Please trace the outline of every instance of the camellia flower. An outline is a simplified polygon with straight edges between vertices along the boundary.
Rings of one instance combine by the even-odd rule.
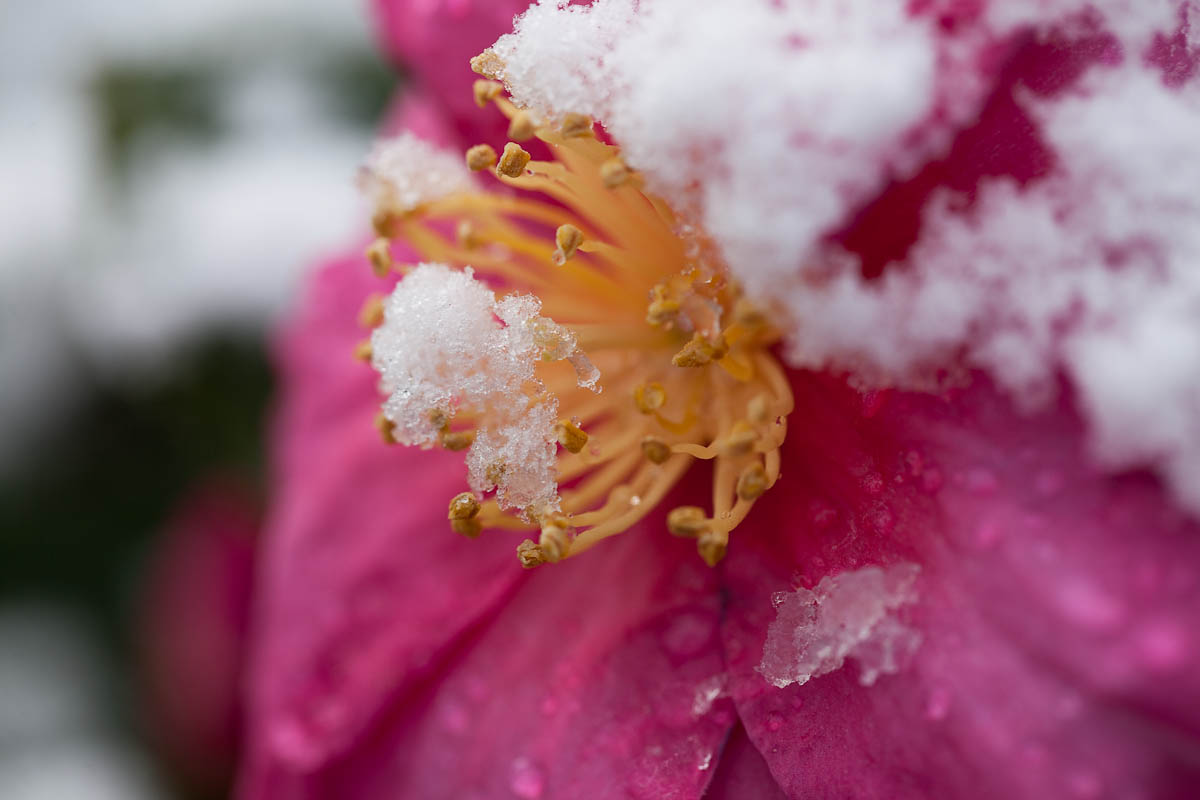
[[[1200,272],[1200,107],[1193,5],[1174,2],[718,2],[714,0],[598,0],[589,7],[542,1],[472,62],[479,114],[504,114],[507,141],[470,140],[451,100],[408,106],[409,131],[377,145],[359,179],[374,208],[373,276],[356,258],[323,271],[281,347],[285,394],[278,425],[278,482],[257,631],[250,740],[241,786],[244,798],[909,797],[1189,797],[1200,782],[1200,528]]]

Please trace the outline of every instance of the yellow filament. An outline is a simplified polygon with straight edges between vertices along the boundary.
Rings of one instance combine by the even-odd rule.
[[[759,311],[745,301],[709,245],[694,236],[685,242],[676,213],[662,199],[643,191],[641,175],[627,168],[617,149],[593,137],[590,119],[570,115],[559,128],[540,124],[502,95],[496,85],[482,80],[474,89],[482,105],[491,103],[510,119],[510,139],[539,139],[549,147],[552,160],[530,160],[526,151],[510,140],[499,157],[493,147],[478,145],[466,156],[474,169],[489,170],[504,188],[498,193],[462,193],[436,200],[405,216],[387,220],[385,237],[401,236],[427,260],[472,267],[504,291],[532,291],[543,303],[543,314],[571,329],[579,346],[601,373],[602,394],[578,387],[574,371],[562,363],[538,364],[539,394],[557,397],[561,417],[554,434],[561,444],[556,471],[561,511],[536,508],[523,515],[502,509],[495,500],[460,495],[450,509],[457,530],[472,536],[481,529],[540,530],[537,542],[526,540],[519,549],[523,564],[535,566],[577,556],[607,538],[623,532],[653,511],[697,459],[712,463],[711,515],[699,515],[697,543],[701,556],[713,564],[723,556],[731,532],[780,477],[780,448],[793,402],[787,377],[768,349],[776,336]],[[478,409],[455,415],[455,432],[446,425],[444,447],[466,442],[485,421]],[[385,272],[388,239],[380,238],[370,253],[378,271]],[[647,311],[655,297],[659,305],[647,323]],[[375,321],[376,300],[363,320]]]

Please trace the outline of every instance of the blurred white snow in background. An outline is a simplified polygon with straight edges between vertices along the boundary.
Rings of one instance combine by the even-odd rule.
[[[7,800],[153,800],[167,797],[156,781],[150,760],[115,732],[112,687],[104,684],[106,667],[83,622],[50,606],[24,606],[0,610],[0,795]]]
[[[350,242],[362,219],[352,175],[372,139],[370,125],[350,119],[321,77],[349,53],[363,58],[372,51],[365,9],[347,0],[208,0],[204,2],[8,0],[0,11],[0,469],[15,460],[37,432],[69,409],[71,394],[85,375],[109,378],[160,368],[180,345],[218,325],[257,335],[287,303],[300,275],[324,255]],[[181,70],[201,71],[209,81],[220,130],[209,137],[164,135],[136,140],[123,173],[113,172],[95,89],[97,78],[114,68],[150,76]]]

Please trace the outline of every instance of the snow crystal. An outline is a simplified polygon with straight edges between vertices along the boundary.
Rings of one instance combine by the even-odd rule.
[[[503,65],[498,72],[517,103],[548,117],[570,111],[598,117],[622,147],[623,158],[647,177],[652,188],[697,214],[709,233],[719,238],[731,263],[757,265],[747,276],[751,292],[769,296],[771,282],[792,270],[820,234],[844,215],[846,209],[883,185],[887,163],[915,155],[898,144],[903,134],[928,117],[935,98],[936,41],[930,23],[909,16],[901,3],[846,3],[839,0],[728,3],[721,0],[598,0],[589,8],[543,0],[518,19],[515,32],[500,39],[493,48]],[[687,193],[699,178],[704,191],[700,198]]]
[[[1090,424],[1092,450],[1111,466],[1151,465],[1160,468],[1183,503],[1200,512],[1200,260],[1200,111],[1194,87],[1170,91],[1140,57],[1156,33],[1173,31],[1186,18],[1195,39],[1199,4],[1165,0],[992,0],[980,22],[953,34],[935,31],[930,17],[910,16],[905,4],[803,0],[724,2],[717,0],[598,0],[589,8],[542,0],[494,45],[494,66],[517,102],[549,117],[569,111],[587,113],[599,119],[653,188],[711,233],[749,294],[769,303],[787,322],[790,361],[795,366],[854,370],[863,380],[924,389],[948,368],[985,368],[1027,411],[1042,407],[1055,395],[1059,373],[1071,377]],[[934,130],[961,123],[964,104],[978,108],[979,86],[953,75],[973,72],[980,44],[1031,26],[1043,32],[1085,16],[1097,20],[1121,41],[1126,66],[1092,68],[1083,91],[1052,101],[1019,94],[1058,157],[1055,175],[1023,190],[1005,179],[983,184],[969,213],[960,198],[945,196],[930,202],[922,235],[904,267],[865,282],[853,255],[830,252],[824,238],[891,178],[902,177],[945,143]],[[819,266],[819,274],[800,275],[796,265]]]
[[[460,155],[438,148],[407,131],[389,139],[377,142],[360,170],[359,186],[377,211],[387,211],[399,214],[410,211],[420,205],[454,193],[470,191],[475,188],[472,177]]]
[[[394,424],[393,435],[397,442],[429,448],[437,443],[443,422],[463,410],[476,415],[476,438],[467,455],[470,488],[478,494],[495,489],[502,506],[523,509],[530,506],[556,507],[555,471],[557,399],[544,391],[534,372],[536,361],[581,358],[573,333],[540,315],[541,302],[529,295],[514,295],[500,299],[467,268],[461,271],[439,264],[420,264],[400,282],[385,303],[384,323],[372,333],[372,363],[381,376],[381,387],[388,396],[383,405],[384,416]]]
[[[777,617],[769,626],[759,671],[768,681],[780,688],[793,684],[803,685],[811,679],[840,669],[847,658],[853,658],[859,664],[859,682],[868,686],[874,684],[880,674],[896,674],[920,644],[920,635],[897,618],[895,611],[917,600],[913,586],[920,570],[916,564],[902,563],[885,567],[872,566],[823,578],[813,590],[801,588],[775,596]]]
[[[1098,12],[1103,21],[1104,28],[1114,34],[1128,48],[1139,54],[1148,45],[1156,32],[1171,30],[1178,24],[1179,0],[994,0],[987,5],[987,20],[999,32],[1008,32],[1023,26],[1043,27],[1048,25],[1061,24],[1089,10]]]
[[[1035,410],[1054,396],[1060,369],[1073,379],[1089,422],[1093,449],[1105,463],[1119,468],[1149,463],[1159,466],[1184,504],[1200,509],[1200,285],[1200,94],[1166,89],[1152,72],[1132,67],[1095,73],[1079,95],[1033,107],[1061,161],[1057,175],[1024,190],[1004,179],[985,185],[970,213],[956,211],[950,197],[934,205],[906,270],[892,270],[878,283],[864,283],[850,263],[822,290],[795,291],[788,302],[799,323],[790,353],[795,363],[813,366],[837,363],[896,377],[914,374],[922,364],[948,361],[959,351],[968,365],[986,369],[1026,407]]]

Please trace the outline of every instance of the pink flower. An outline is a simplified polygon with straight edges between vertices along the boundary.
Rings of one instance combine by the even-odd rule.
[[[255,548],[259,527],[258,515],[245,488],[226,478],[215,478],[198,485],[181,503],[151,560],[145,586],[141,638],[146,713],[153,739],[175,774],[193,787],[218,790],[230,784],[241,739],[242,700],[240,691],[246,654]]]
[[[583,554],[547,505],[525,510],[542,525],[541,539],[521,551],[535,571],[514,569],[514,536],[494,530],[471,542],[447,533],[445,502],[463,489],[459,456],[382,446],[369,421],[379,408],[378,375],[345,357],[360,337],[359,307],[380,284],[355,257],[323,269],[279,345],[284,394],[276,424],[276,488],[256,634],[250,736],[240,788],[243,798],[1188,797],[1200,783],[1200,570],[1187,415],[1173,428],[1178,390],[1194,399],[1190,373],[1172,371],[1187,334],[1168,326],[1141,394],[1099,379],[1094,356],[1144,382],[1146,351],[1127,364],[1104,336],[1146,320],[1126,316],[1100,292],[1070,294],[1069,314],[1038,317],[1029,310],[1054,299],[1016,286],[1024,263],[1041,259],[1038,290],[1101,246],[1110,261],[1091,277],[1136,271],[1143,246],[1165,274],[1190,244],[1176,223],[1196,210],[1152,174],[1155,227],[1143,235],[1135,208],[1095,232],[1096,197],[1144,197],[1067,148],[1075,129],[1029,99],[1060,103],[1085,120],[1109,94],[1147,86],[1146,113],[1174,114],[1176,97],[1152,84],[1088,85],[1126,64],[1187,89],[1198,60],[1182,29],[1164,36],[1116,0],[1071,17],[1035,4],[915,3],[870,53],[913,69],[933,63],[916,107],[875,108],[912,87],[863,80],[861,92],[882,91],[839,136],[836,121],[806,117],[785,138],[789,154],[837,186],[810,185],[806,215],[836,211],[841,224],[805,239],[803,269],[736,273],[750,292],[758,281],[779,291],[758,301],[796,334],[781,357],[826,368],[788,370],[786,388],[763,382],[772,409],[795,403],[773,467],[773,411],[751,419],[755,451],[739,450],[728,420],[692,448],[714,441],[717,478],[693,467],[645,517]],[[791,228],[766,242],[753,238],[776,210],[768,204],[742,228],[726,198],[794,200],[788,186],[738,182],[759,153],[728,152],[719,113],[709,139],[689,150],[696,121],[623,98],[619,58],[598,59],[570,34],[585,16],[549,9],[483,63],[533,108],[553,94],[596,109],[650,183],[681,184],[724,254],[756,253],[766,265],[791,244]],[[404,401],[458,368],[443,361],[431,372],[411,353],[452,349],[458,320],[447,315],[433,337],[382,353],[390,338],[420,327],[421,306],[402,282],[388,309],[409,312],[406,329],[388,319],[372,341],[389,399],[389,434],[449,442],[446,418],[409,419]],[[739,491],[730,515],[754,506],[736,529],[716,510],[696,522],[699,543],[665,535],[668,509],[719,505],[724,463],[761,467],[767,490]],[[536,467],[507,460],[483,482],[545,504]],[[476,444],[511,399],[482,365]],[[411,194],[418,219],[439,202],[436,185],[373,185],[384,205]],[[1154,282],[1118,295],[1173,323]],[[843,27],[864,19],[828,15],[832,55],[854,56]],[[729,399],[711,349],[701,358],[714,404]],[[489,337],[546,329],[543,318],[512,316]],[[611,50],[650,34],[623,16]],[[729,334],[730,357],[779,357]],[[476,143],[432,126],[434,112],[409,117],[456,147]],[[628,425],[639,420],[618,391],[607,412]],[[518,169],[505,182],[527,187],[555,168],[535,163],[533,177]],[[575,82],[554,83],[541,59],[547,51]],[[679,125],[679,137],[663,143],[645,119]],[[778,87],[820,106],[821,86]],[[578,340],[553,339],[555,355],[592,340],[581,325]],[[376,220],[385,234],[410,224],[394,212]],[[425,382],[388,384],[397,363]],[[498,504],[459,517],[502,522]],[[945,188],[965,194],[967,209],[945,208]],[[543,137],[570,153],[570,136],[545,128]],[[1153,395],[1158,415],[1138,416],[1145,395]],[[1145,67],[1128,54],[1132,41],[1144,44]],[[998,275],[971,271],[992,262],[1010,267]],[[639,504],[609,484],[611,503]],[[652,161],[660,146],[675,154],[670,163]],[[935,364],[943,380],[918,386]],[[860,312],[871,328],[841,324]],[[558,235],[559,261],[575,250]],[[929,306],[948,285],[952,302]],[[417,260],[395,243],[391,258]],[[826,47],[817,37],[787,47]],[[758,360],[749,385],[770,370]],[[444,167],[419,149],[428,171]]]

